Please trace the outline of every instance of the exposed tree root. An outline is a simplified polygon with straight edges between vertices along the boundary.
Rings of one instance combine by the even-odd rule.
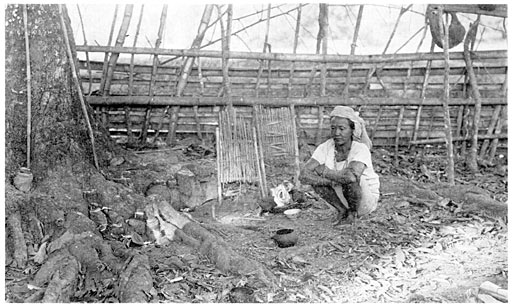
[[[220,238],[214,235],[200,225],[177,212],[168,202],[155,195],[150,197],[150,202],[146,207],[146,212],[148,225],[156,239],[157,244],[164,244],[169,240],[180,240],[198,249],[200,253],[207,256],[216,266],[220,270],[226,273],[237,274],[247,276],[253,276],[260,282],[268,286],[276,282],[275,276],[261,264],[255,261],[242,256],[231,249],[229,245]]]

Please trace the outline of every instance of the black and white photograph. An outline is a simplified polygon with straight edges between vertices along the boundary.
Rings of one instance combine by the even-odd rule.
[[[7,303],[251,303],[255,304],[326,303],[508,303],[508,6],[505,1],[496,3],[346,2],[162,2],[60,1],[7,3],[3,5],[2,110],[0,115],[4,228],[2,302]]]

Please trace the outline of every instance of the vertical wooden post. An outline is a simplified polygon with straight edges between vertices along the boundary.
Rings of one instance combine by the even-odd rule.
[[[382,114],[382,109],[379,105],[378,113],[373,127],[372,130],[371,138],[370,139],[372,143],[374,142],[374,138],[379,124],[380,118]]]
[[[127,4],[125,7],[124,15],[118,34],[115,44],[116,48],[117,47],[123,46],[130,23],[134,5],[132,4]],[[105,96],[109,94],[112,79],[115,71],[115,67],[120,54],[118,53],[112,53],[109,60],[107,72],[107,76],[105,82],[103,96]]]
[[[290,107],[290,111],[292,119],[291,123],[292,127],[293,143],[295,168],[294,185],[299,187],[300,183],[299,179],[300,175],[300,158],[299,145],[297,128],[296,121],[296,116],[295,107],[293,103],[291,103],[289,109]]]
[[[398,165],[398,154],[400,137],[402,121],[403,119],[404,111],[405,107],[403,106],[400,107],[400,108],[397,126],[396,128],[395,145],[395,158],[394,160],[396,168]]]
[[[133,5],[128,3],[125,7],[124,15],[118,34],[115,45],[117,47],[123,45],[126,37],[126,34],[129,28],[130,23],[133,10]],[[118,53],[112,53],[109,60],[107,71],[107,75],[105,79],[104,88],[102,92],[102,96],[108,96],[110,92],[111,83],[115,71],[115,67],[120,54]]]
[[[464,110],[464,105],[460,105],[458,108],[457,114],[456,125],[455,137],[456,139],[462,136],[462,129]],[[455,148],[454,153],[457,158],[458,156],[458,152],[459,148]]]
[[[507,121],[507,107],[503,107],[501,117],[498,122],[494,133],[496,134],[500,134],[503,126],[504,126]],[[489,151],[488,160],[493,161],[496,153],[497,147],[499,140],[500,139],[496,138],[492,140],[491,146]]]
[[[442,100],[443,104],[444,112],[445,134],[447,149],[447,156],[448,160],[447,171],[448,182],[451,186],[455,184],[454,177],[454,164],[453,147],[451,127],[449,108],[449,91],[450,93],[449,76],[450,67],[449,64],[449,34],[448,27],[442,18],[443,13],[438,16],[438,21],[441,29],[443,29],[444,40],[443,41],[444,60],[445,64],[444,75],[444,95]]]
[[[319,30],[317,38],[316,53],[319,54],[321,50],[323,54],[327,53],[328,42],[327,38],[328,20],[328,4],[320,3],[319,6]],[[315,142],[317,144],[320,142],[322,134],[324,119],[324,106],[319,106],[318,111],[318,124]],[[326,96],[326,65],[324,62],[321,67],[320,84],[320,96]]]
[[[357,45],[357,41],[361,22],[363,13],[364,5],[360,5],[359,8],[358,15],[354,31],[353,38],[351,46],[351,50],[350,54],[354,56]],[[347,71],[347,75],[344,89],[343,90],[342,96],[348,96],[349,86],[350,86],[351,78],[353,67],[353,63],[349,63],[348,66]]]
[[[87,67],[89,77],[88,88],[88,96],[90,96],[92,92],[92,73],[90,63],[89,52],[85,52]],[[80,7],[77,3],[77,10],[78,12],[81,25],[84,42],[84,45],[87,46],[88,44],[87,42],[85,30],[83,20],[81,13]]]
[[[102,96],[106,96],[105,89],[105,85],[107,77],[108,71],[108,64],[109,54],[110,53],[106,52],[105,53],[102,72],[102,78],[100,83],[100,87],[99,91]],[[113,20],[110,32],[108,41],[107,46],[110,46],[112,41],[117,15],[119,5],[116,5],[115,8]],[[104,127],[107,128],[108,124],[107,112],[107,108],[102,106],[101,110],[101,114],[102,122]]]
[[[27,91],[27,133],[26,144],[27,150],[26,157],[27,155],[26,167],[30,170],[31,162],[31,127],[32,117],[31,113],[32,108],[31,82],[31,76],[30,53],[30,47],[28,27],[28,14],[26,5],[24,3],[23,8],[23,18],[24,30],[26,61],[26,69],[27,77],[26,81]]]
[[[491,136],[492,135],[498,121],[502,106],[498,105],[499,106],[496,106],[494,110],[488,127],[486,135]],[[479,159],[484,159],[485,154],[489,145],[490,141],[489,139],[485,139],[482,144],[481,146],[479,155]]]
[[[271,4],[268,4],[267,13],[266,26],[266,30],[264,40],[263,49],[263,53],[266,53],[269,46],[268,41],[269,34],[270,22]],[[262,60],[261,59],[260,64],[258,71],[256,83],[255,88],[255,93],[256,97],[259,97],[259,89],[261,82],[261,78],[263,71],[264,61]],[[268,87],[270,86],[269,82],[267,82],[267,96],[268,94]],[[269,80],[268,78],[267,76],[267,80]]]
[[[432,62],[430,59],[429,61],[427,61],[426,69],[422,85],[420,96],[422,99],[417,111],[416,115],[415,122],[412,139],[414,141],[416,141],[419,128],[419,126],[421,118],[421,114],[423,107],[422,103],[426,96],[426,92],[428,87],[429,82],[429,78],[431,70]],[[430,52],[433,53],[435,46],[435,44],[433,40],[431,43]]]
[[[296,54],[297,49],[300,30],[301,18],[301,11],[302,6],[300,4],[297,9],[297,15],[296,22],[294,39],[293,50],[293,54]],[[290,76],[288,82],[288,90],[287,97],[290,97],[291,95],[293,79],[293,76],[295,68],[295,61],[292,61],[290,71]]]
[[[404,85],[402,97],[406,97],[407,95],[407,91],[410,78],[411,78],[414,61],[411,61],[407,73],[407,78],[404,82]],[[419,52],[426,36],[427,31],[429,26],[425,25],[424,28],[422,37],[416,49],[416,53],[420,53]]]
[[[159,27],[155,44],[155,49],[158,49],[161,45],[163,33],[165,26],[167,15],[168,5],[164,3],[161,14]],[[152,72],[148,92],[149,100],[153,99],[154,93],[154,85],[159,64],[158,55],[154,53],[153,59]],[[146,143],[148,131],[150,125],[150,121],[152,108],[148,106],[145,113],[145,120],[142,127],[141,132],[141,142],[142,144]],[[156,135],[154,139],[158,138]]]
[[[475,106],[473,122],[472,139],[472,143],[467,163],[469,170],[475,173],[478,171],[477,155],[478,145],[478,133],[480,121],[481,105],[481,98],[480,93],[478,87],[478,83],[473,69],[471,55],[469,49],[469,45],[476,35],[477,29],[479,24],[479,20],[480,16],[478,16],[476,21],[470,25],[470,28],[464,42],[464,57],[471,87],[473,95],[475,102]]]
[[[216,156],[217,168],[217,190],[218,196],[217,201],[218,199],[218,205],[221,206],[222,204],[222,171],[223,173],[222,166],[222,150],[220,136],[220,128],[216,126],[216,144],[217,152]],[[215,204],[212,204],[211,210],[212,217],[215,221],[216,217],[216,213]]]
[[[130,108],[127,104],[124,108],[127,131],[128,144],[129,143],[133,142],[133,137],[131,120],[130,116],[131,110],[130,112]],[[135,55],[132,52],[130,60],[129,77],[129,82],[128,95],[131,96],[133,95],[134,59]],[[144,9],[144,5],[141,5],[141,8],[134,38],[133,47],[135,48],[136,46],[140,30],[143,14]]]

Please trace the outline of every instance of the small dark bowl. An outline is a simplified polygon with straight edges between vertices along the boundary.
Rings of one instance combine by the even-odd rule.
[[[254,290],[246,286],[241,286],[243,287],[235,287],[230,290],[228,298],[231,303],[253,303],[254,301]]]
[[[271,237],[277,244],[279,248],[285,248],[293,246],[297,243],[298,239],[298,237],[296,233],[295,233],[293,229],[281,229],[277,231],[275,235]]]

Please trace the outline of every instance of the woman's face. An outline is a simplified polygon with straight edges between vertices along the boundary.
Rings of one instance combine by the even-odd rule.
[[[346,144],[352,140],[353,129],[351,127],[351,123],[349,119],[345,118],[337,117],[333,117],[331,121],[331,136],[334,140],[335,144],[338,146]]]

